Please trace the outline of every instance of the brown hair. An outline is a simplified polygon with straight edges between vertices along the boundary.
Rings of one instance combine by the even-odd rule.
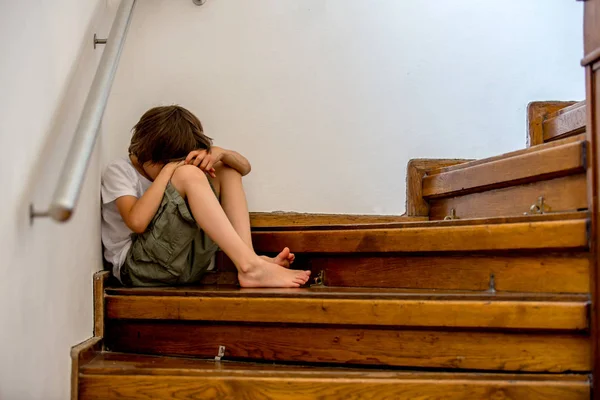
[[[200,149],[211,150],[212,139],[205,135],[200,120],[188,110],[178,105],[154,107],[143,114],[139,121],[133,128],[133,135],[129,148],[129,153],[136,156],[141,165],[147,162],[156,163],[164,163],[185,158],[190,151]]]

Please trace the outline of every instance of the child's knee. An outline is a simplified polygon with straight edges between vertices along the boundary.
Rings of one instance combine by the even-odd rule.
[[[223,163],[219,163],[214,167],[215,169],[215,173],[217,176],[219,178],[231,176],[237,176],[241,177],[241,174],[236,170]]]

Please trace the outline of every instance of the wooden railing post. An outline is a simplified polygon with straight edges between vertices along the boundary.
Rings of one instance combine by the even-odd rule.
[[[599,306],[600,298],[600,242],[598,238],[600,219],[600,140],[598,136],[600,132],[600,16],[600,0],[589,0],[585,2],[584,23],[584,48],[585,56],[581,64],[586,68],[587,138],[589,142],[588,195],[588,203],[592,218],[590,234],[590,246],[592,259],[591,282],[592,303],[591,308],[591,329],[593,344],[592,348],[593,366],[593,400],[600,400],[600,310]]]

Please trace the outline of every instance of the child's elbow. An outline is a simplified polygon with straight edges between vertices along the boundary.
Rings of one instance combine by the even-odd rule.
[[[250,164],[248,163],[245,167],[241,174],[243,176],[245,176],[247,175],[251,172],[251,168],[252,169]]]
[[[137,234],[142,234],[146,231],[148,224],[144,224],[140,222],[136,221],[131,221],[127,224],[130,230]]]
[[[130,227],[130,228],[134,233],[138,234],[142,234],[144,233],[146,229],[141,227]]]

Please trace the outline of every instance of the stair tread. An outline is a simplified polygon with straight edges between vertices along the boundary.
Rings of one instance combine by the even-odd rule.
[[[162,398],[196,399],[201,398],[224,399],[240,398],[283,399],[388,399],[408,400],[417,398],[440,399],[461,399],[472,398],[483,399],[504,398],[508,395],[513,399],[542,400],[570,398],[580,400],[589,399],[590,393],[589,375],[562,374],[454,373],[388,370],[378,369],[358,369],[248,364],[133,355],[102,354],[79,370],[79,395],[81,399]]]
[[[520,220],[510,219],[511,223],[491,223],[485,220],[474,223],[467,221],[444,225],[423,225],[419,224],[382,227],[366,227],[346,229],[340,227],[316,229],[299,229],[261,230],[253,232],[253,243],[257,252],[276,253],[286,246],[298,253],[390,253],[459,252],[556,249],[585,249],[589,246],[587,220],[588,213],[576,213],[576,218],[567,218],[563,215],[541,215],[545,218]]]
[[[585,382],[589,379],[587,374],[537,374],[442,372],[414,371],[393,369],[373,368],[324,367],[320,366],[241,362],[224,360],[217,363],[213,360],[178,357],[144,355],[120,353],[102,352],[88,363],[80,367],[80,373],[86,375],[177,375],[238,376],[247,378],[256,376],[265,377],[302,377],[317,376],[324,378],[384,379],[388,378],[403,379],[460,380],[464,379],[485,381],[492,380],[545,381]]]
[[[579,134],[577,135],[546,143],[539,144],[523,149],[521,149],[498,155],[466,162],[450,166],[438,168],[428,172],[428,175],[432,175],[459,170],[488,163],[506,159],[530,154],[545,150],[578,142],[580,143],[585,141],[585,134]]]
[[[576,220],[589,218],[589,211],[573,211],[542,214],[513,216],[490,217],[447,220],[417,221],[374,223],[342,224],[310,225],[278,225],[253,227],[252,230],[257,232],[268,231],[293,231],[316,230],[354,230],[377,229],[429,228],[449,228],[459,226],[474,226],[490,224],[495,225],[509,224],[527,222],[539,222],[563,220]]]
[[[575,102],[575,103],[563,108],[561,108],[556,111],[551,113],[546,117],[546,121],[556,117],[573,111],[574,110],[587,107],[586,106],[586,100],[581,100],[583,101]]]
[[[543,129],[543,136],[544,142],[554,141],[564,137],[573,135],[578,133],[585,132],[586,124],[586,101],[581,101],[567,107],[560,109],[555,112],[550,114],[542,123]]]
[[[587,310],[589,301],[587,295],[559,294],[478,294],[443,292],[379,290],[373,289],[358,290],[345,288],[303,289],[232,289],[218,288],[198,288],[194,293],[185,288],[167,289],[125,289],[105,295],[107,315],[110,319],[246,322],[309,324],[325,324],[387,326],[409,326],[502,329],[567,330],[581,331],[589,328]]]
[[[585,302],[589,300],[589,295],[583,294],[530,293],[506,292],[501,293],[451,290],[374,288],[336,287],[282,288],[242,288],[232,285],[221,285],[217,286],[208,285],[196,287],[189,286],[181,287],[137,288],[117,287],[109,287],[104,290],[107,295],[135,296],[163,296],[206,297],[283,298],[293,299],[295,298],[310,299],[330,298],[366,300],[381,299],[393,299],[400,300],[404,299],[431,300],[477,300],[500,301],[530,301]]]
[[[539,149],[522,154],[501,157],[476,164],[470,163],[459,164],[452,170],[439,170],[424,177],[422,191],[423,197],[428,199],[460,195],[511,186],[565,176],[583,173],[587,165],[585,159],[588,143],[584,140],[549,148]]]

